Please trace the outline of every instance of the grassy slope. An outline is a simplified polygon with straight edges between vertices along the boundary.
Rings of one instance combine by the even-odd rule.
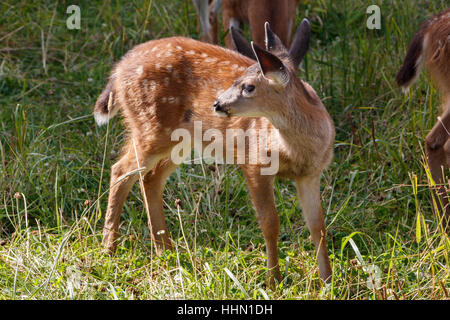
[[[366,28],[366,1],[306,1],[299,8],[298,21],[307,16],[312,22],[312,45],[302,75],[319,93],[335,122],[337,133],[334,161],[323,177],[322,203],[326,213],[334,278],[330,287],[323,287],[318,277],[313,250],[297,203],[295,187],[292,181],[277,181],[275,193],[282,225],[279,245],[284,281],[276,292],[264,287],[265,262],[264,245],[241,173],[236,167],[183,166],[171,176],[164,193],[169,229],[177,245],[176,251],[156,258],[150,242],[145,213],[138,185],[134,188],[125,206],[121,228],[123,236],[116,257],[102,255],[100,244],[110,169],[124,139],[119,117],[111,121],[109,130],[95,127],[91,110],[113,63],[135,44],[151,39],[174,35],[197,37],[195,12],[190,1],[127,1],[125,5],[114,1],[81,1],[81,30],[67,30],[66,9],[70,3],[47,1],[6,1],[0,5],[0,298],[40,298],[44,299],[85,298],[187,298],[358,299],[442,299],[449,293],[448,237],[441,232],[431,210],[429,184],[423,158],[423,139],[436,119],[439,97],[427,78],[422,76],[406,97],[395,85],[394,79],[412,35],[424,18],[445,8],[445,1],[373,1],[381,6],[383,30],[373,31]],[[371,289],[367,282],[371,270],[376,270],[377,289]],[[181,199],[183,209],[179,213],[173,203]]]

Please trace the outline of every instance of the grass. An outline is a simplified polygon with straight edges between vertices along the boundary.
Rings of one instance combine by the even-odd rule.
[[[326,215],[329,251],[334,274],[331,284],[325,287],[319,278],[313,248],[298,205],[294,182],[285,180],[276,181],[275,195],[281,222],[279,249],[283,281],[275,291],[265,287],[265,252],[264,243],[241,172],[233,166],[182,165],[169,179],[164,195],[167,224],[176,245],[175,250],[157,257],[151,242],[139,185],[134,187],[124,207],[118,251],[114,257],[103,255],[101,248],[101,232],[106,205],[110,169],[125,138],[120,117],[114,118],[108,129],[96,127],[91,113],[94,102],[104,86],[112,64],[134,45],[152,39],[175,35],[198,37],[196,17],[191,1],[78,1],[81,11],[81,30],[68,30],[66,24],[68,3],[61,1],[5,1],[0,7],[0,299],[449,299],[449,238],[442,230],[432,210],[429,174],[424,155],[424,138],[436,120],[439,103],[438,93],[426,76],[422,76],[406,96],[396,87],[394,79],[413,34],[423,20],[446,7],[446,1],[372,1],[381,7],[382,30],[366,29],[366,2],[358,0],[303,1],[298,10],[297,23],[307,16],[312,24],[312,44],[300,75],[315,87],[336,124],[335,158],[322,178],[322,204]]]

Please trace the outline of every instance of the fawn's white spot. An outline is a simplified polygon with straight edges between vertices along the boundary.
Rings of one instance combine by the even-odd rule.
[[[205,53],[202,53],[201,56],[203,58],[205,58],[209,56]]]
[[[172,72],[173,70],[173,68],[171,64],[168,64],[166,67],[166,68],[168,72]]]
[[[178,105],[180,101],[180,98],[178,97],[174,97],[170,96],[168,99],[168,101],[170,104],[174,104]]]
[[[143,117],[144,117],[148,114],[147,113],[145,109],[141,109],[139,112],[139,115]]]
[[[138,76],[140,76],[143,72],[143,67],[141,64],[137,69],[136,71]]]
[[[182,50],[182,47],[181,47],[177,45],[176,47],[178,50]]]
[[[190,50],[185,53],[189,55],[194,55],[195,53],[195,51],[191,50]]]
[[[154,104],[150,106],[147,110],[149,115],[153,116],[154,114],[155,116],[155,109],[156,109]]]
[[[165,79],[164,77],[164,84],[165,86],[169,86],[170,80],[167,76]]]
[[[205,62],[208,63],[213,63],[217,62],[218,59],[216,58],[209,58],[205,59]]]
[[[151,52],[156,52],[154,51],[158,50],[158,46],[156,46],[152,48]]]
[[[237,69],[242,72],[245,70],[245,69],[246,68],[242,66]]]
[[[161,64],[160,63],[156,63],[155,66],[155,67],[158,71],[161,67]]]

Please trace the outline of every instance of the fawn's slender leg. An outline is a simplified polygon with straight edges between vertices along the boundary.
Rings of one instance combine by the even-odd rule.
[[[124,203],[132,186],[140,176],[137,174],[132,174],[123,179],[122,177],[127,174],[138,168],[136,160],[136,155],[132,147],[129,147],[127,152],[122,157],[119,161],[112,166],[111,171],[110,189],[109,193],[107,210],[105,218],[105,223],[103,231],[103,238],[102,243],[108,253],[113,253],[116,249],[116,240],[118,236],[120,217]],[[145,160],[141,160],[140,167],[145,167],[148,172],[158,162],[161,157],[156,155],[145,156]]]
[[[275,278],[279,283],[281,280],[281,276],[279,271],[278,254],[278,237],[280,229],[280,223],[278,213],[276,209],[273,191],[273,187],[274,177],[261,175],[260,174],[259,168],[251,167],[243,167],[243,171],[246,178],[251,196],[256,212],[258,221],[264,237],[265,239],[267,255],[267,265],[269,272],[267,276],[267,285],[273,289],[275,286]]]
[[[324,221],[323,213],[320,201],[320,176],[313,176],[311,177],[305,177],[296,179],[297,188],[299,196],[300,203],[303,210],[303,214],[307,225],[310,231],[312,240],[316,248],[316,252],[318,260],[319,270],[320,275],[323,280],[327,281],[330,279],[332,272],[330,265],[326,242],[326,231]]]
[[[148,224],[151,231],[152,237],[156,244],[158,252],[167,249],[172,250],[172,244],[168,232],[165,219],[163,207],[163,192],[167,179],[170,175],[177,167],[171,160],[167,158],[159,162],[151,172],[148,172],[144,178],[144,184],[146,200],[149,210]]]

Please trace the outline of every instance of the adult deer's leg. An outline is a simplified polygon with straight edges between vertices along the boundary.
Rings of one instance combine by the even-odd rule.
[[[107,210],[105,218],[105,223],[103,231],[103,238],[102,243],[108,253],[113,253],[115,250],[117,245],[116,240],[118,236],[118,232],[120,217],[124,203],[132,186],[136,182],[139,177],[139,173],[129,174],[138,168],[136,160],[136,154],[132,145],[131,145],[126,149],[128,150],[117,163],[112,166],[111,171],[110,189],[109,193]],[[145,168],[147,172],[161,159],[161,155],[145,155],[137,149],[137,154],[140,155],[140,160],[139,168]]]
[[[206,42],[211,43],[210,34],[211,36],[211,28],[209,14],[209,0],[193,0],[193,3],[197,13],[200,23],[200,29],[201,27],[200,36],[200,40]]]
[[[281,276],[279,271],[278,256],[278,237],[280,228],[280,224],[277,210],[276,210],[273,192],[273,186],[274,176],[268,176],[260,175],[260,169],[255,167],[243,167],[243,171],[246,178],[253,203],[254,204],[259,224],[265,239],[267,255],[267,266],[269,271],[267,279],[267,285],[273,288],[275,287],[275,278],[279,283],[281,280]]]
[[[239,29],[240,25],[240,23],[238,19],[232,16],[230,10],[228,10],[224,6],[223,11],[222,17],[223,31],[227,33],[231,25],[232,26],[234,27],[232,28]],[[232,41],[231,37],[232,36],[228,33],[225,38],[225,44],[226,48],[235,50],[235,48]]]
[[[210,22],[211,28],[210,35],[211,43],[214,44],[218,44],[219,21],[218,15],[220,10],[222,6],[222,1],[220,0],[210,0]]]
[[[320,201],[320,176],[313,176],[311,177],[305,177],[297,179],[296,181],[299,198],[305,220],[311,235],[312,240],[316,248],[316,252],[318,260],[319,270],[320,275],[323,280],[327,281],[330,279],[332,272],[329,260],[326,242],[326,232],[323,214]]]
[[[168,232],[165,219],[163,207],[163,192],[167,179],[170,175],[177,167],[169,158],[167,158],[160,161],[151,172],[148,172],[144,178],[144,186],[146,199],[149,210],[148,224],[151,231],[152,237],[156,244],[158,252],[159,251],[167,249],[172,250],[172,244]]]

